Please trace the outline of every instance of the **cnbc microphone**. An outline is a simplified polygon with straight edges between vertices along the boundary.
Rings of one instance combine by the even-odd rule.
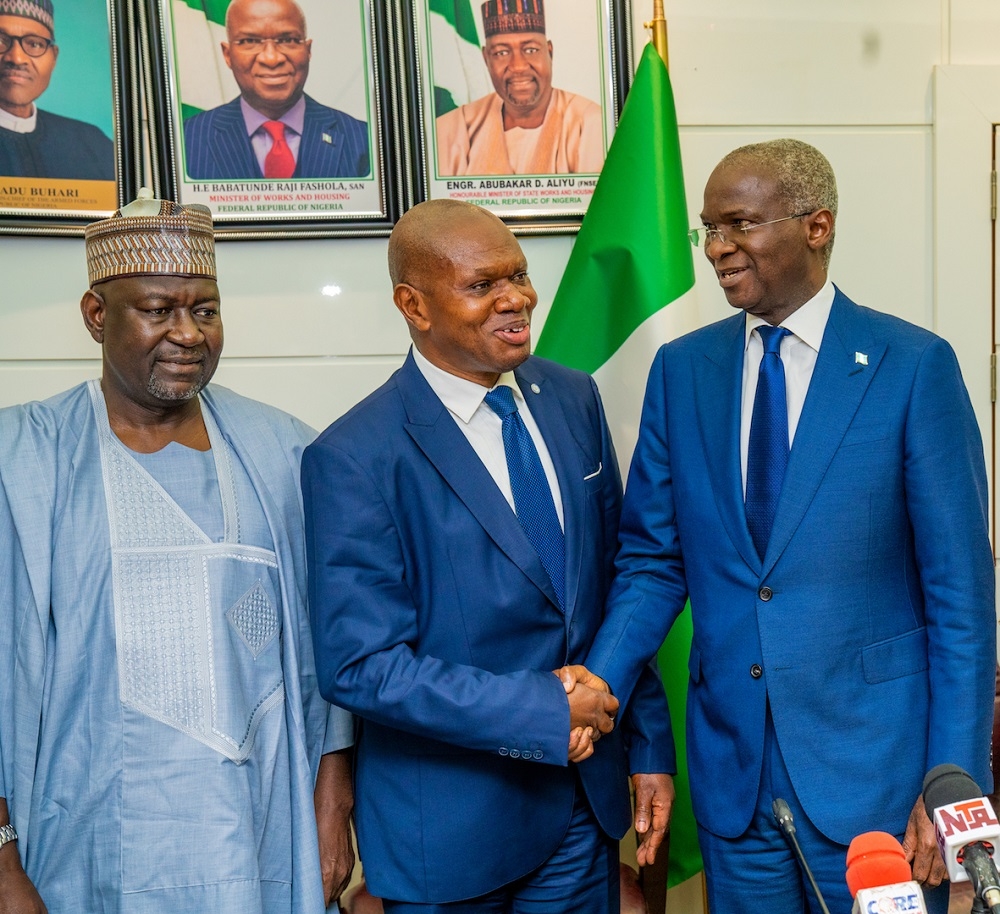
[[[911,869],[901,845],[895,837],[885,832],[873,831],[855,837],[848,848],[846,878],[847,884],[854,901],[852,914],[883,914],[887,912],[912,912],[916,914],[927,914],[922,891],[917,883],[911,880]]]
[[[923,782],[923,794],[926,811],[934,823],[937,841],[952,882],[972,881],[977,901],[993,914],[1000,914],[1000,880],[994,858],[1000,839],[1000,824],[990,802],[967,772],[955,765],[941,764],[929,771]]]
[[[796,838],[794,820],[789,806],[783,798],[776,798],[772,804],[772,810],[780,828],[792,846],[814,891],[823,914],[831,914]]]

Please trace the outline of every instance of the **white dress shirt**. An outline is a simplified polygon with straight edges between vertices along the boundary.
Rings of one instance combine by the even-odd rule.
[[[781,340],[780,355],[784,367],[788,418],[789,447],[791,448],[835,295],[835,287],[828,278],[821,289],[780,324],[791,332]],[[741,412],[740,445],[743,488],[745,496],[750,429],[760,363],[763,355],[763,344],[758,333],[752,332],[767,321],[746,313]]]
[[[446,371],[433,364],[414,346],[412,351],[417,367],[446,408],[481,460],[512,509],[515,507],[502,437],[502,419],[483,401],[489,389],[477,383],[461,378]],[[556,471],[545,442],[533,418],[512,372],[504,372],[495,386],[505,385],[511,388],[518,411],[535,445],[552,494],[560,524],[564,528],[563,509]]]
[[[32,104],[32,112],[30,116],[26,118],[19,117],[9,112],[0,107],[0,127],[18,133],[30,133],[35,130],[37,121],[37,108]]]

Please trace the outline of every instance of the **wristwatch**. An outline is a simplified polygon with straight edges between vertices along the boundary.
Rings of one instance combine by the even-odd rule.
[[[8,824],[9,825],[0,826],[0,848],[7,844],[18,840],[17,833],[12,825]]]

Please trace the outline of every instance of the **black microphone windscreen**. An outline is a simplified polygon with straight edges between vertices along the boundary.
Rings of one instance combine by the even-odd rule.
[[[983,796],[982,791],[968,773],[958,766],[951,764],[941,764],[932,769],[925,777],[923,783],[923,795],[925,808],[929,817],[933,819],[934,811],[939,808]]]

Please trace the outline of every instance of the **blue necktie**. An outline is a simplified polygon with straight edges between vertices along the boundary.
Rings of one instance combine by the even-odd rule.
[[[485,394],[485,402],[502,420],[502,435],[516,515],[527,537],[538,554],[555,590],[560,608],[564,610],[565,590],[565,549],[564,538],[549,485],[537,451],[530,435],[517,409],[511,388],[503,384]]]
[[[748,527],[759,556],[764,559],[788,460],[788,424],[784,370],[779,351],[782,338],[791,332],[784,328],[762,325],[756,329],[764,345],[764,352],[760,365],[751,423],[748,452],[745,506]]]

